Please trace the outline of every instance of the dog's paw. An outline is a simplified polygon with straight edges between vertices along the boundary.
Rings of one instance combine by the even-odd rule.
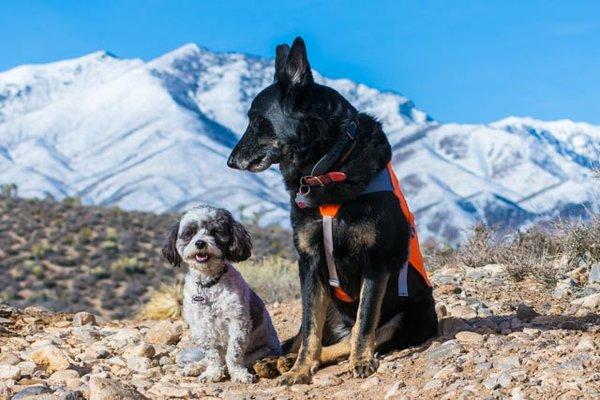
[[[376,372],[379,365],[379,361],[374,357],[369,358],[363,358],[350,361],[350,371],[355,378],[365,378],[371,375]]]
[[[279,373],[283,374],[291,370],[295,363],[297,356],[297,354],[291,353],[278,357],[276,367]]]
[[[225,380],[226,376],[224,368],[216,368],[212,367],[214,368],[208,368],[197,378],[201,382],[219,382]]]
[[[230,370],[229,373],[231,380],[231,381],[241,383],[252,383],[257,381],[259,377],[250,373],[245,369],[239,368],[241,369]]]
[[[205,365],[201,363],[197,362],[193,363],[191,363],[184,366],[181,371],[181,375],[185,377],[196,377],[200,375],[205,369]]]
[[[271,357],[267,357],[257,361],[252,365],[252,368],[257,375],[262,378],[266,378],[270,379],[280,375],[281,372],[278,369],[278,361],[279,357],[275,356]]]
[[[309,370],[293,370],[293,369],[280,376],[277,381],[277,384],[281,386],[289,386],[297,384],[310,384],[311,380],[311,374]]]

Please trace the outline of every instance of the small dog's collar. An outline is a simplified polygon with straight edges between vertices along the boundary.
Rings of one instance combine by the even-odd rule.
[[[217,284],[225,273],[228,271],[229,267],[228,263],[224,263],[224,268],[215,276],[206,282],[203,283],[200,279],[196,282],[198,289],[201,288],[209,288]]]

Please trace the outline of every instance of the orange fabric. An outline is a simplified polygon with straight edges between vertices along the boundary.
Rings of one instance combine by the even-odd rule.
[[[352,303],[354,300],[340,287],[333,287],[333,293],[335,297],[344,302],[348,303]]]
[[[326,216],[335,217],[338,211],[341,206],[341,204],[327,204],[329,205],[324,205],[319,207],[320,212],[322,216]]]
[[[422,254],[420,248],[416,226],[414,225],[415,221],[414,215],[411,213],[405,198],[400,188],[399,183],[392,166],[389,162],[387,168],[392,181],[392,184],[394,189],[394,193],[398,198],[403,213],[412,226],[412,230],[409,245],[409,264],[413,266],[418,271],[425,281],[428,286],[432,286],[429,280],[424,264]]]

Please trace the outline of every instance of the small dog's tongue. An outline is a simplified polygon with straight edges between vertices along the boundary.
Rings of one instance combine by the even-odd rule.
[[[209,258],[209,256],[205,254],[196,254],[195,257],[196,261],[199,262],[206,262]]]

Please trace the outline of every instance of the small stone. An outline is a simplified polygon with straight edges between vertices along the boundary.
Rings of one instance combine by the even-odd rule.
[[[398,381],[389,387],[384,397],[384,400],[389,400],[387,399],[393,398],[399,394],[399,389],[405,386],[404,382]]]
[[[0,365],[14,365],[18,364],[21,360],[18,356],[13,353],[9,351],[8,352],[4,352],[0,353]]]
[[[0,365],[0,380],[19,380],[21,377],[21,370],[18,366],[12,365]]]
[[[73,326],[78,327],[86,325],[95,325],[96,323],[96,319],[94,315],[90,313],[86,312],[78,312],[80,313],[76,313],[73,317]]]
[[[371,388],[379,384],[380,384],[381,380],[378,376],[372,376],[364,381],[360,386],[361,389],[364,390]]]
[[[144,342],[132,348],[128,348],[124,353],[124,357],[132,357],[134,356],[152,358],[157,353],[153,345]]]
[[[576,347],[578,350],[587,351],[591,351],[595,350],[597,346],[594,342],[590,337],[583,337],[578,343]]]
[[[450,318],[445,318],[439,321],[439,332],[441,336],[448,337],[454,337],[455,333],[461,331],[467,331],[471,329],[470,325],[468,324],[462,319],[454,317],[448,317]]]
[[[30,361],[24,361],[17,364],[17,365],[21,370],[21,374],[24,376],[31,376],[34,372],[36,370],[37,366],[34,362]]]
[[[527,304],[520,303],[517,307],[517,311],[516,315],[519,320],[527,322],[531,321],[535,317],[541,315],[538,313],[532,308],[526,305]]]
[[[425,384],[423,388],[425,390],[434,390],[439,389],[443,386],[443,382],[441,380],[437,379],[432,379]]]
[[[143,372],[147,371],[150,367],[150,361],[148,358],[144,357],[135,356],[127,359],[127,367],[131,370],[138,372]]]
[[[124,384],[115,380],[104,378],[94,377],[90,379],[89,387],[90,385],[90,395],[89,400],[146,400],[147,398],[132,387]]]
[[[477,316],[477,311],[469,306],[459,305],[460,306],[451,307],[449,310],[449,314],[454,317],[466,319],[470,319],[478,317]]]
[[[42,385],[33,385],[25,388],[13,396],[11,400],[33,400],[31,399],[39,400],[44,400],[49,399],[43,395],[50,395],[53,391],[49,387]],[[51,399],[55,399],[55,397],[51,397]]]
[[[182,330],[181,325],[172,323],[171,321],[162,321],[153,326],[146,334],[146,339],[149,343],[154,344],[159,344],[163,345],[170,344],[176,344],[180,339],[182,334]]]
[[[579,305],[582,307],[589,308],[587,309],[594,310],[600,307],[600,293],[596,293],[579,299],[574,300],[570,303],[573,304]]]
[[[181,386],[169,383],[164,382],[160,382],[155,384],[151,387],[149,391],[156,394],[161,396],[165,396],[168,398],[183,398],[187,399],[190,398],[191,393],[189,389]]]
[[[441,359],[451,357],[449,356],[460,354],[462,350],[460,343],[456,340],[449,340],[434,348],[427,349],[427,357],[430,362],[436,361]]]
[[[317,374],[313,377],[312,382],[313,384],[324,387],[332,387],[340,385],[344,382],[338,377],[332,374],[326,374],[328,375],[321,374]]]
[[[43,365],[48,373],[52,373],[59,370],[68,369],[71,364],[70,360],[65,353],[54,345],[45,345],[33,351],[30,359],[38,365]]]
[[[576,286],[575,282],[570,278],[567,278],[562,280],[558,281],[552,295],[554,298],[559,299],[563,298],[572,293],[572,289]]]
[[[505,370],[520,367],[521,363],[519,357],[515,356],[510,356],[506,357],[496,358],[494,361],[494,366],[496,369]]]
[[[597,262],[590,267],[590,270],[588,280],[588,284],[600,283],[600,262]]]
[[[54,372],[48,379],[49,382],[57,383],[61,382],[65,382],[69,380],[75,379],[79,379],[79,374],[76,370],[72,369],[66,369],[68,370],[63,370]]]
[[[458,341],[462,343],[469,344],[480,345],[484,343],[484,339],[483,335],[480,334],[475,332],[465,331],[460,331],[462,332],[458,332],[455,336]]]

